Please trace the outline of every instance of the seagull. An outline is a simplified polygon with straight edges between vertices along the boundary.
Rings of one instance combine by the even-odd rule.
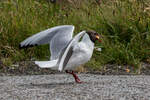
[[[39,66],[41,68],[50,68],[54,70],[64,71],[67,73],[72,74],[74,78],[76,83],[82,83],[78,77],[73,71],[74,69],[82,64],[84,64],[89,61],[92,56],[94,48],[94,44],[97,40],[101,43],[100,36],[97,32],[93,31],[83,31],[79,33],[75,36],[73,37],[74,26],[72,25],[59,25],[61,26],[56,26],[40,32],[36,34],[35,34],[21,42],[19,45],[20,48],[25,48],[39,45],[48,44],[49,44],[50,48],[50,54],[51,52],[50,60],[48,61],[35,61],[35,64]]]

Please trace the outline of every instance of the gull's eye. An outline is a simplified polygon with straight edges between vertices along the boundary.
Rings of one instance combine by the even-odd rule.
[[[93,34],[97,36],[99,34],[95,33]]]

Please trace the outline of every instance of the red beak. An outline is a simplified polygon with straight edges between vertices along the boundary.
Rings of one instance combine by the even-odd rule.
[[[102,42],[100,39],[100,35],[96,35],[97,40],[100,42]]]

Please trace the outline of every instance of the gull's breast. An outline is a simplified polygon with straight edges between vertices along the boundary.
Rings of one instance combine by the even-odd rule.
[[[81,42],[82,43],[78,43],[78,44],[74,46],[73,51],[73,53],[66,66],[65,69],[70,70],[74,69],[82,64],[84,64],[89,61],[92,55],[93,51],[93,49],[90,49],[92,48],[87,45]]]

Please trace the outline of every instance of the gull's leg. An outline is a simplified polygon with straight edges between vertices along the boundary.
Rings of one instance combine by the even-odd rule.
[[[77,84],[78,83],[82,83],[77,75],[72,71],[68,72],[70,71],[66,70],[66,73],[72,74]]]

